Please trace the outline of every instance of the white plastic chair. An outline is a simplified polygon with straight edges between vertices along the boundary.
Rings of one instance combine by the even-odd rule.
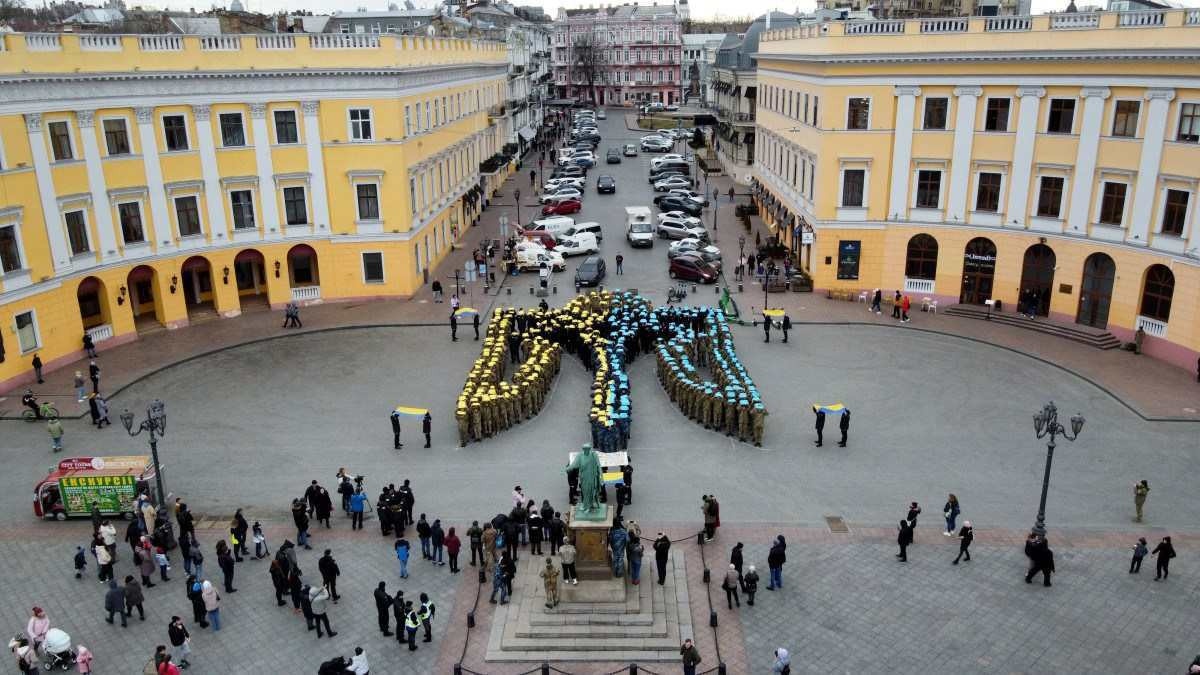
[[[858,297],[858,302],[867,303],[867,298],[868,294],[867,291],[861,291]]]
[[[934,299],[929,302],[928,309],[927,311],[930,313],[936,314],[938,305],[938,300]]]

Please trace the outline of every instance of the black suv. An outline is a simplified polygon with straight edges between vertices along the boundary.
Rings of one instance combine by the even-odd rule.
[[[611,194],[615,194],[616,190],[616,181],[612,176],[606,175],[600,175],[597,181],[597,192],[602,194],[606,193]]]
[[[597,286],[602,282],[606,275],[606,268],[604,260],[599,256],[589,256],[580,265],[576,271],[575,280],[577,285],[582,286]]]
[[[674,195],[665,195],[655,199],[655,203],[661,211],[682,211],[687,214],[694,217],[699,217],[702,213],[702,207],[697,203],[690,199]]]

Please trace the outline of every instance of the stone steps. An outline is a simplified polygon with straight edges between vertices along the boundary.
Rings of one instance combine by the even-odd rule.
[[[519,567],[513,593],[521,599],[495,609],[485,660],[499,662],[556,660],[567,661],[673,662],[678,660],[679,643],[692,635],[685,562],[683,555],[672,555],[665,584],[659,587],[655,582],[652,563],[643,567],[643,582],[635,587],[625,579],[583,583],[570,589],[578,598],[587,598],[587,602],[570,602],[560,588],[560,603],[555,609],[546,608],[544,589],[537,571],[542,568],[530,561]],[[605,592],[615,597],[613,602],[592,602]],[[623,591],[625,600],[621,602],[618,590]]]
[[[986,320],[1044,334],[1062,338],[1104,350],[1114,349],[1121,345],[1121,341],[1108,331],[1075,324],[1067,324],[1043,318],[1031,319],[1018,314],[994,311],[989,314],[986,307],[980,307],[972,305],[958,304],[943,308],[943,313],[953,316]]]

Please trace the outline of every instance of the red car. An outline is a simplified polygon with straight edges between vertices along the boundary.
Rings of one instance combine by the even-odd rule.
[[[576,199],[566,199],[560,201],[548,204],[541,211],[542,215],[567,215],[579,212],[582,206],[580,201]]]
[[[548,249],[553,249],[556,244],[556,240],[553,234],[547,231],[541,230],[537,230],[521,229],[520,236],[525,239],[538,242],[544,247]]]
[[[719,273],[716,267],[694,254],[684,254],[671,259],[669,265],[669,277],[677,279],[682,279],[705,284],[716,283]]]

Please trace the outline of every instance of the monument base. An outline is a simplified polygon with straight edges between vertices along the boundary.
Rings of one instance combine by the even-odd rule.
[[[580,520],[575,518],[573,508],[568,514],[567,528],[568,536],[573,542],[577,551],[576,560],[576,568],[579,580],[604,580],[613,578],[611,557],[608,546],[609,534],[614,522],[614,506],[602,505],[605,510],[605,517],[600,520]]]

